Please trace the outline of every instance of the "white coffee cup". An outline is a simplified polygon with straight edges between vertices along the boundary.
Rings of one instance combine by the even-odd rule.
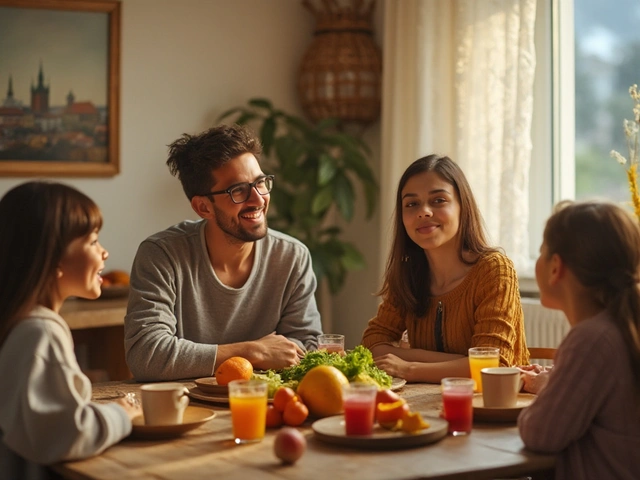
[[[143,385],[141,389],[142,407],[145,421],[145,425],[171,425],[182,424],[184,412],[189,403],[188,393],[188,389],[179,383],[158,383]]]
[[[511,408],[516,406],[519,393],[523,385],[523,381],[520,369],[509,367],[493,367],[491,368],[482,368],[481,372],[483,389],[482,393],[483,397],[484,407],[493,408],[498,407],[507,408]]]

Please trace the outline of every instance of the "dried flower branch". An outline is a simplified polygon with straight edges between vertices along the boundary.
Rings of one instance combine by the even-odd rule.
[[[629,89],[630,96],[634,103],[633,112],[633,121],[625,119],[623,123],[624,132],[626,137],[629,154],[628,165],[626,169],[630,192],[635,214],[640,222],[640,194],[638,188],[638,165],[640,161],[639,154],[640,109],[640,94],[638,90],[638,86],[634,84]],[[613,150],[610,153],[611,157],[623,166],[627,164],[627,159],[617,151]]]

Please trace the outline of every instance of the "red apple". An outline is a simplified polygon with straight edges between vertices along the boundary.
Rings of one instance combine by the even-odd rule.
[[[296,429],[291,427],[283,427],[277,434],[274,443],[274,453],[284,464],[293,464],[302,456],[306,449],[306,439],[303,434]]]

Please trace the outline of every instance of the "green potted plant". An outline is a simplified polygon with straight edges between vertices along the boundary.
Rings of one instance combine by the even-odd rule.
[[[275,108],[268,99],[254,98],[249,100],[247,105],[230,109],[222,114],[218,119],[248,125],[257,131],[262,142],[265,164],[276,177],[276,187],[271,193],[272,208],[269,219],[271,227],[295,237],[307,245],[312,255],[313,267],[319,282],[326,280],[332,294],[337,293],[343,285],[347,272],[365,267],[365,259],[352,243],[341,240],[341,227],[329,223],[328,215],[334,211],[348,222],[353,218],[356,195],[355,180],[360,184],[366,198],[366,219],[370,218],[375,210],[378,186],[368,162],[371,153],[368,147],[361,139],[344,131],[339,121],[333,119],[323,120],[314,125],[301,118]]]

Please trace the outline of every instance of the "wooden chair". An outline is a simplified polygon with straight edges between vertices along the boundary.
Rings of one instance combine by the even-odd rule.
[[[556,348],[532,347],[530,347],[529,350],[530,358],[541,359],[553,360],[556,352]]]
[[[529,347],[530,361],[534,359],[539,360],[545,360],[539,363],[544,366],[548,366],[553,364],[553,360],[556,352],[556,348],[534,347]]]

